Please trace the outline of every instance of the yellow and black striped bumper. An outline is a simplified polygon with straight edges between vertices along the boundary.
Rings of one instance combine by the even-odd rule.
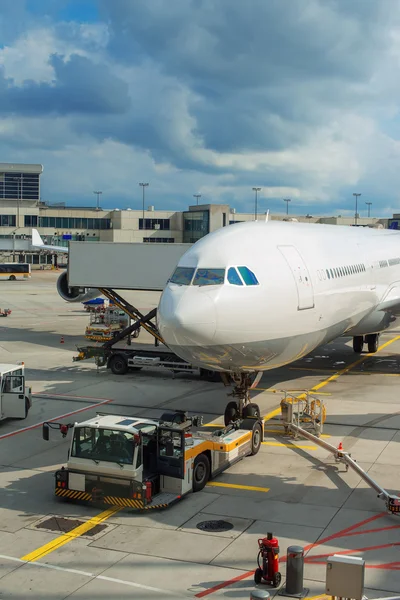
[[[105,496],[101,499],[101,503],[115,506],[134,508],[139,510],[162,509],[166,508],[170,505],[167,503],[161,503],[161,504],[145,506],[142,500],[138,499],[126,498],[109,496]],[[69,489],[55,488],[55,494],[60,497],[76,500],[87,501],[92,502],[93,500],[92,494],[87,492],[71,490]]]

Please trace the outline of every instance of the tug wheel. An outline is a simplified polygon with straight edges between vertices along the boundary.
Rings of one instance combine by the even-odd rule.
[[[262,580],[262,570],[261,568],[257,568],[254,574],[254,580],[256,585],[260,584]]]
[[[224,420],[225,426],[227,426],[233,421],[237,419],[238,415],[238,407],[236,402],[232,401],[227,404],[224,415]]]
[[[262,429],[260,423],[256,422],[253,429],[252,435],[251,450],[251,454],[255,456],[258,452],[260,448],[262,440]]]
[[[196,457],[194,464],[193,473],[193,491],[196,492],[202,490],[205,486],[209,479],[210,473],[210,463],[208,458],[205,454],[201,454]]]

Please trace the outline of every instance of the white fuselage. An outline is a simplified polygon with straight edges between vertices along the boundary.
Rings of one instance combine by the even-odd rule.
[[[178,269],[186,268],[183,278],[174,274],[162,294],[158,309],[158,327],[167,345],[179,356],[199,366],[216,370],[237,372],[272,369],[289,363],[304,356],[318,346],[342,335],[365,335],[382,331],[396,325],[396,318],[378,308],[388,298],[400,301],[400,238],[397,232],[390,230],[273,221],[259,222],[233,224],[206,236],[190,248],[179,262]],[[251,271],[255,276],[254,285],[247,285],[239,271],[229,271],[230,267],[247,267],[247,272],[242,270],[247,281],[251,282]],[[197,269],[203,269],[201,278],[196,280]]]

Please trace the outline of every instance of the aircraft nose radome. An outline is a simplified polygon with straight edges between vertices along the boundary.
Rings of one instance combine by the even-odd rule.
[[[174,295],[171,291],[165,290],[162,296],[158,310],[158,324],[159,330],[167,345],[176,345],[189,346],[200,345],[211,342],[214,337],[216,328],[216,312],[214,303],[210,297],[205,293],[197,294],[189,294],[185,293],[180,296]]]

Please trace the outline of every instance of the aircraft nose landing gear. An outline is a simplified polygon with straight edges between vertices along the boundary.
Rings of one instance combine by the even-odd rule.
[[[237,401],[231,401],[227,404],[224,415],[224,423],[226,427],[233,421],[250,417],[260,417],[260,410],[258,405],[250,402],[249,390],[255,388],[258,384],[262,376],[262,372],[255,373],[250,373],[230,374],[230,376],[235,385],[233,391],[227,395],[237,399]]]

